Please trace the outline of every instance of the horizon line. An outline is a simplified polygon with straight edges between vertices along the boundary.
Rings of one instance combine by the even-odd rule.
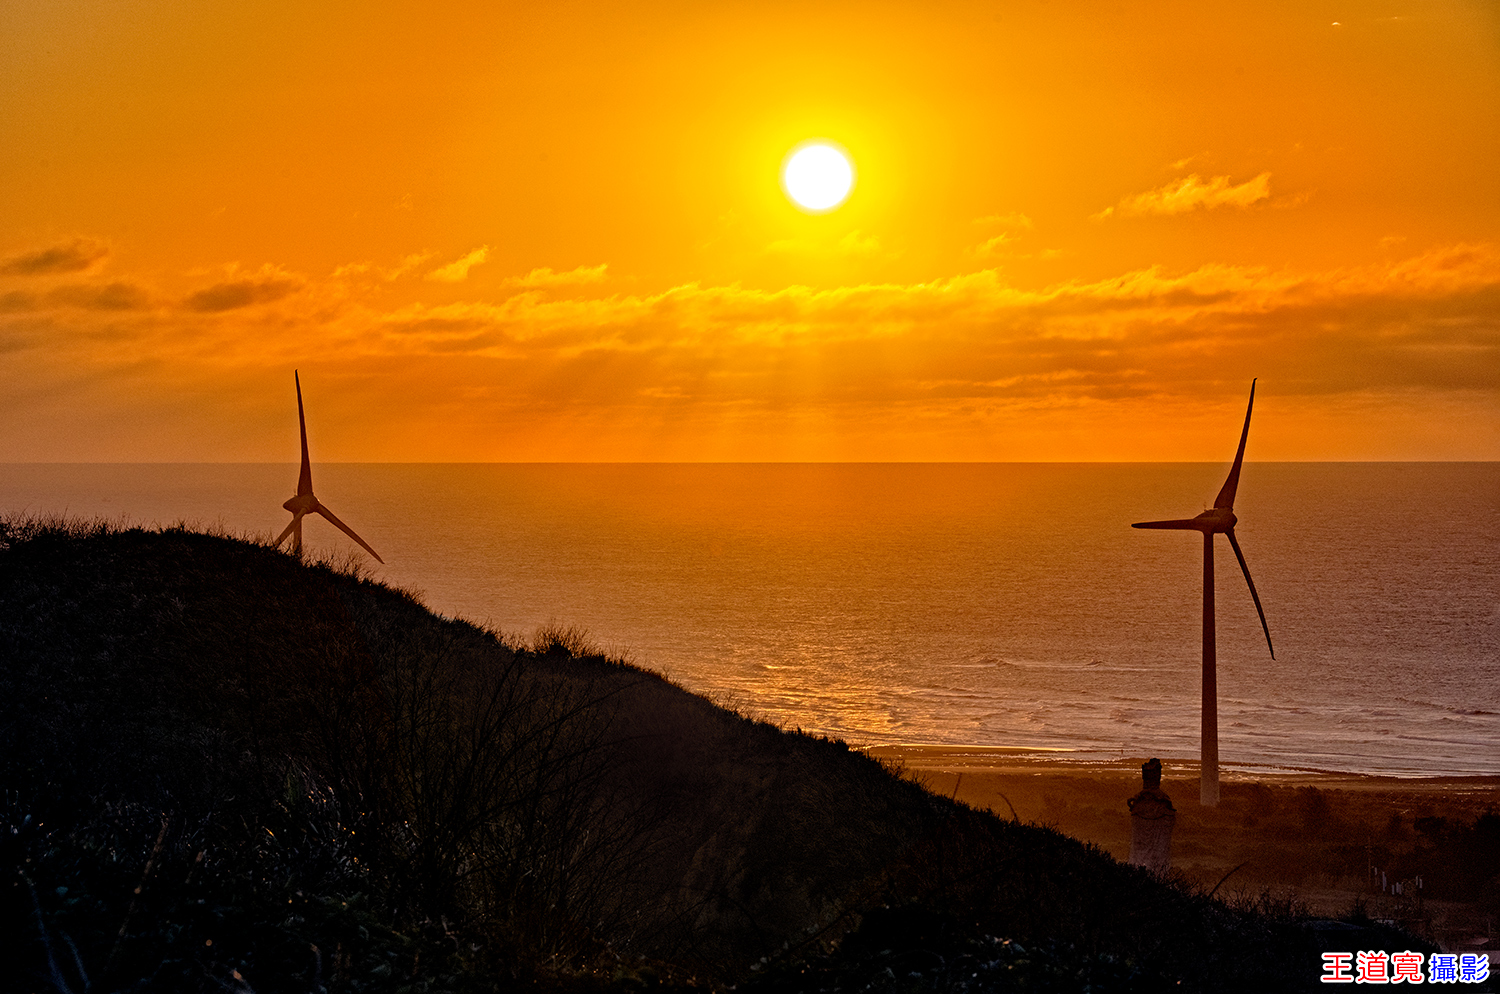
[[[767,466],[898,466],[1029,465],[1193,465],[1220,464],[1231,460],[1218,459],[1106,460],[1060,460],[319,460],[320,465],[483,466],[511,465],[522,466],[744,466],[756,465]],[[0,466],[174,466],[201,465],[276,466],[297,465],[297,460],[142,460],[120,461],[92,460],[18,460],[0,462]],[[1467,465],[1500,463],[1500,458],[1490,459],[1297,459],[1244,460],[1259,465],[1294,464]]]

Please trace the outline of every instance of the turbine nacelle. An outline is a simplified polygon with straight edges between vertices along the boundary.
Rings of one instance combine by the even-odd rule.
[[[290,498],[282,505],[285,510],[299,516],[318,511],[320,506],[316,498],[310,494],[298,494]]]

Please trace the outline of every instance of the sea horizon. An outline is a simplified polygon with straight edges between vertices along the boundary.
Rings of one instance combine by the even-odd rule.
[[[1180,536],[1130,530],[1130,521],[1191,515],[1214,499],[1224,462],[707,463],[313,463],[318,496],[388,560],[362,560],[368,576],[418,593],[430,608],[524,639],[541,626],[577,627],[605,649],[749,715],[863,746],[962,746],[1043,754],[1064,763],[1142,755],[1189,763],[1197,759],[1200,551]],[[1500,774],[1500,507],[1500,464],[1482,461],[1246,462],[1237,504],[1238,532],[1278,653],[1272,663],[1236,560],[1222,541],[1216,558],[1221,762],[1226,770],[1314,770],[1413,777]],[[186,524],[270,539],[284,528],[295,463],[197,463],[12,463],[0,465],[0,513],[89,517],[143,526]],[[321,519],[308,519],[308,552],[348,560],[356,549]]]

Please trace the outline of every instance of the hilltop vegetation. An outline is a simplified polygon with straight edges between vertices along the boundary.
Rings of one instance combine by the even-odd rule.
[[[529,646],[429,612],[409,594],[251,542],[190,531],[16,521],[0,524],[0,844],[4,849],[6,934],[25,937],[18,989],[333,991],[744,989],[783,990],[1287,990],[1316,984],[1315,939],[1295,923],[1259,917],[1169,885],[1049,829],[1002,820],[930,793],[841,742],[783,731],[718,707],[651,673],[598,654],[573,632],[544,632]]]

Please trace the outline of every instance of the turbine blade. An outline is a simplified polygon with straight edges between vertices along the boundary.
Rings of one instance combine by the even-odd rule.
[[[323,516],[361,546],[377,560],[383,564],[383,560],[374,549],[370,546],[348,526],[339,519],[325,507],[320,504],[314,511]]]
[[[1236,456],[1229,474],[1215,502],[1214,507],[1232,509],[1237,489],[1250,423],[1256,381],[1253,379],[1243,430]]]
[[[1172,519],[1167,520],[1133,523],[1130,527],[1145,529],[1203,530],[1203,521],[1199,519]]]
[[[1271,657],[1274,661],[1274,650],[1262,606],[1245,559],[1235,537],[1232,527],[1226,533],[1247,582],[1259,616],[1267,642]]]
[[[278,548],[292,533],[298,519],[298,515],[294,515],[293,519],[276,539],[272,544],[272,548]]]
[[[300,379],[296,370],[294,370],[294,381],[296,381],[301,445],[301,467],[297,491],[299,496],[312,494],[312,486],[309,454],[302,397],[300,390]]]

